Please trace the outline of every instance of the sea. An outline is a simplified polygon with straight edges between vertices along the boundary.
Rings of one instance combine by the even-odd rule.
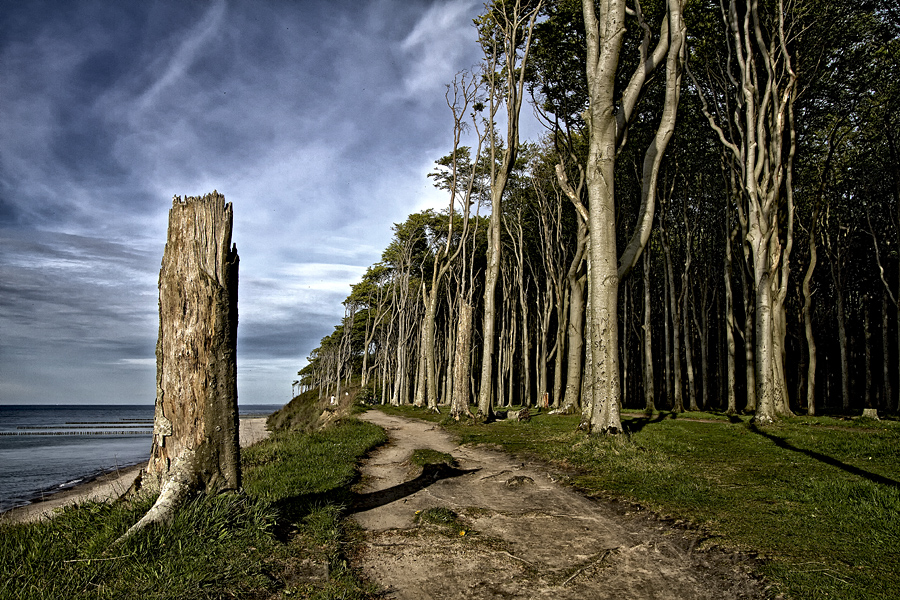
[[[54,494],[87,482],[103,474],[147,462],[151,449],[154,405],[0,405],[0,512],[35,502]],[[281,408],[280,405],[239,405],[239,416],[266,416]]]

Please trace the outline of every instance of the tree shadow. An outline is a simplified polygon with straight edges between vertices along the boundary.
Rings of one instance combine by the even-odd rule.
[[[817,452],[797,447],[782,438],[778,437],[759,428],[755,423],[751,423],[749,427],[751,431],[772,441],[774,444],[783,449],[803,454],[809,457],[852,474],[876,483],[889,486],[896,488],[900,488],[900,482],[878,474],[869,472],[855,466],[847,464],[827,455]]]
[[[351,499],[348,511],[349,514],[370,510],[409,496],[431,485],[439,480],[453,478],[479,471],[481,469],[459,469],[442,463],[425,465],[421,474],[412,480],[378,491],[363,494],[353,493]]]
[[[650,416],[636,417],[627,420],[622,423],[624,431],[630,435],[638,433],[646,426],[653,423],[658,423],[670,417],[670,414],[661,411],[651,418]]]

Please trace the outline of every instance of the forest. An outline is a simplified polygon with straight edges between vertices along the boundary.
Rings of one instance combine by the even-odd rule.
[[[773,0],[491,0],[475,23],[484,58],[477,69],[460,73],[447,87],[445,117],[453,126],[445,157],[436,157],[429,179],[446,194],[446,209],[417,212],[395,226],[392,241],[344,300],[345,316],[311,353],[294,384],[296,393],[314,388],[329,396],[359,379],[368,402],[418,405],[459,418],[493,419],[495,411],[511,406],[539,406],[582,415],[580,426],[595,432],[620,432],[620,409],[743,412],[763,424],[791,414],[860,414],[864,408],[896,415],[900,405],[900,9],[894,1]],[[531,111],[546,128],[539,140],[520,140],[522,111]]]

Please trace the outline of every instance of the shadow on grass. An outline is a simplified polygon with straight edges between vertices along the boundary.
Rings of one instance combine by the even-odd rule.
[[[783,449],[803,454],[809,457],[852,474],[876,483],[889,486],[900,489],[900,483],[894,480],[875,473],[872,473],[851,465],[847,464],[827,455],[814,451],[796,447],[784,439],[760,429],[757,425],[751,424],[749,429],[753,432],[772,441],[775,445]]]
[[[670,417],[674,418],[669,413],[659,412],[651,418],[650,416],[635,417],[623,422],[623,428],[627,434],[635,434],[641,431],[645,427],[653,423],[658,423]]]
[[[442,463],[425,465],[421,474],[416,478],[380,491],[361,494],[351,494],[349,513],[361,512],[382,506],[411,495],[427,487],[440,480],[457,477],[480,470],[478,469],[458,469]]]

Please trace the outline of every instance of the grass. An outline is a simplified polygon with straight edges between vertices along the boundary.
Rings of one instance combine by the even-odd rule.
[[[452,455],[431,449],[415,449],[409,460],[410,464],[423,467],[427,465],[435,465],[444,464],[451,467],[457,466],[457,461]]]
[[[67,509],[54,519],[38,523],[0,526],[0,599],[116,598],[167,599],[269,598],[276,594],[286,598],[370,598],[375,592],[360,581],[347,564],[346,553],[355,533],[343,518],[349,487],[357,476],[355,465],[360,456],[386,439],[381,428],[347,418],[324,432],[280,431],[264,442],[242,451],[244,493],[200,497],[180,509],[169,525],[148,529],[110,551],[111,543],[148,509],[154,498],[114,505],[89,503]],[[302,574],[305,565],[319,566],[318,572],[328,574],[310,579]]]
[[[526,423],[500,421],[487,425],[454,422],[413,407],[384,407],[385,411],[435,421],[459,435],[461,443],[490,444],[555,463],[569,472],[568,483],[589,495],[621,501],[633,512],[649,510],[664,518],[698,528],[706,547],[716,546],[753,553],[761,557],[760,572],[790,598],[900,598],[900,422],[796,417],[765,428],[756,428],[748,418],[709,413],[660,413],[650,416],[635,412],[622,415],[627,434],[613,437],[587,435],[576,430],[579,416],[551,416],[541,412]]]

